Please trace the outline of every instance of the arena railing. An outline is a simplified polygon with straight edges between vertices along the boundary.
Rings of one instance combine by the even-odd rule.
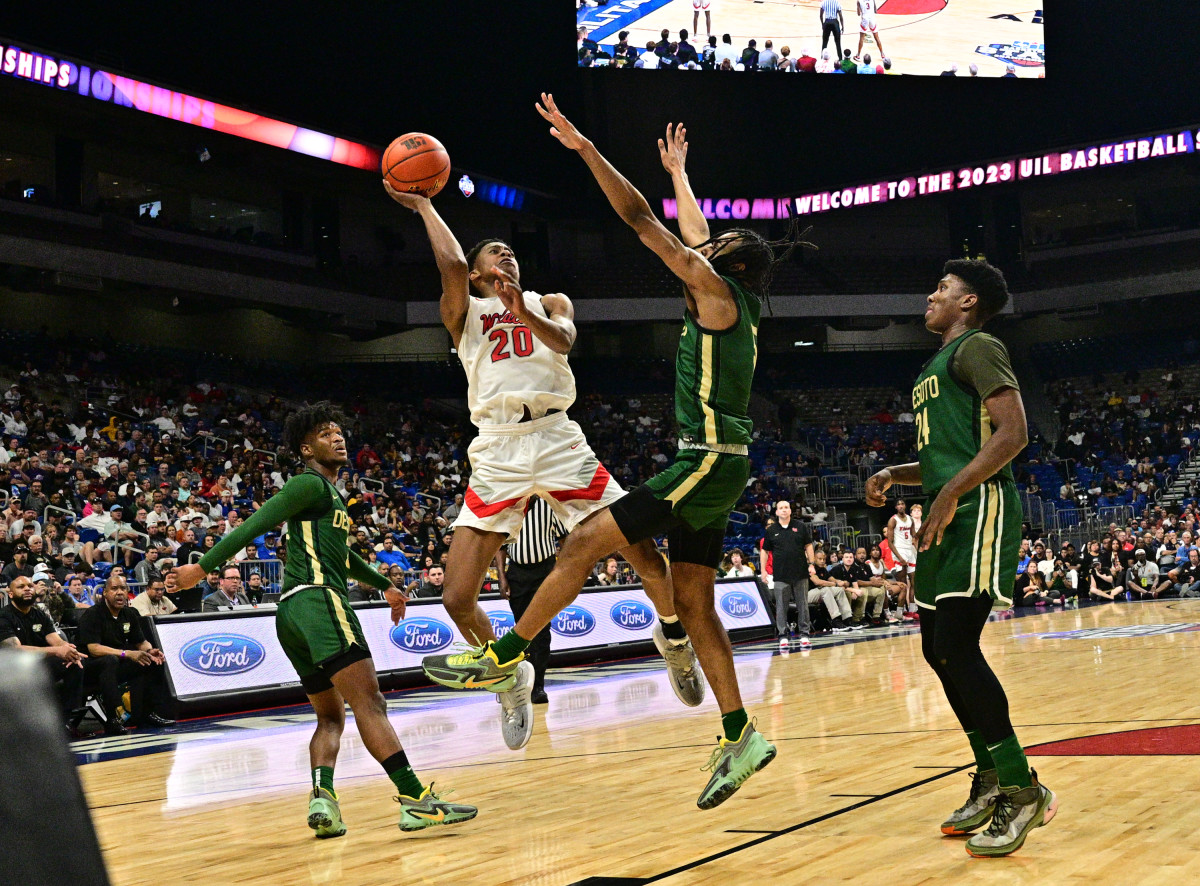
[[[436,517],[441,514],[443,500],[439,497],[427,493],[419,492],[413,497],[419,502],[423,501],[428,502],[426,509],[432,509]]]
[[[52,505],[48,505],[43,509],[42,521],[44,526],[48,520],[49,516],[52,511],[66,515],[68,519],[67,523],[74,524],[80,518],[74,511],[56,506]]]
[[[252,451],[260,456],[259,460],[265,464],[275,464],[277,460],[277,454],[273,451],[256,448]]]
[[[374,494],[382,494],[384,490],[385,486],[383,482],[370,477],[360,477],[360,485],[365,487],[364,492],[370,491]]]
[[[283,580],[284,562],[278,559],[247,559],[240,561],[234,561],[234,565],[238,566],[244,590],[248,584],[250,575],[256,571],[263,578],[264,593],[279,593]]]

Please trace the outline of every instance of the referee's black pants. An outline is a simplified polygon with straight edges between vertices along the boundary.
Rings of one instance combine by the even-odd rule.
[[[143,666],[114,654],[84,659],[85,682],[92,685],[98,685],[107,715],[112,718],[121,702],[120,683],[128,683],[131,699],[130,709],[131,723],[138,726],[148,713],[159,710],[167,701],[167,691],[164,666],[152,664]]]
[[[830,36],[832,35],[834,39],[837,52],[837,59],[840,60],[842,55],[840,39],[841,35],[841,26],[837,19],[823,21],[822,34],[822,51],[826,48]]]
[[[510,605],[516,620],[520,619],[543,582],[553,569],[557,558],[553,556],[538,563],[530,565],[519,564],[508,559],[506,566],[506,576],[510,591]],[[534,688],[544,688],[545,675],[550,657],[551,634],[548,626],[540,631],[531,641],[527,651],[527,656],[535,668]]]

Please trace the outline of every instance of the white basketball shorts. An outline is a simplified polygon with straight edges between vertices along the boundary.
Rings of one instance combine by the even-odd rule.
[[[699,11],[710,11],[711,7],[711,0],[692,0],[694,10]]]
[[[501,425],[483,425],[468,450],[472,471],[462,510],[454,524],[455,528],[472,527],[485,531],[505,533],[510,541],[518,536],[523,519],[526,501],[530,495],[538,494],[547,502],[568,531],[594,512],[604,508],[624,495],[624,491],[597,459],[578,424],[561,411],[533,421]]]
[[[871,33],[873,34],[877,32],[877,25],[876,21],[873,17],[869,18],[865,17],[860,20],[860,31],[863,33]]]

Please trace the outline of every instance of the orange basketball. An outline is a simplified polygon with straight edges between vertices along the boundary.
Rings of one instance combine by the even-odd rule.
[[[398,191],[420,194],[427,197],[433,197],[444,187],[448,180],[451,166],[448,154],[440,142],[429,135],[415,132],[403,135],[393,141],[384,152],[381,165],[383,175],[390,185]]]

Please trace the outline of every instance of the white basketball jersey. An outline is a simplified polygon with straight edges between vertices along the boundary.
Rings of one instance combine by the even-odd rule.
[[[575,381],[566,356],[558,354],[542,342],[505,307],[499,298],[477,298],[472,295],[458,350],[468,381],[468,403],[474,425],[517,423],[522,419],[526,405],[535,419],[551,409],[566,410],[573,404],[576,394]],[[528,312],[545,312],[538,293],[526,291],[523,295]]]
[[[862,18],[869,21],[874,19],[876,8],[875,0],[858,0],[862,10]]]
[[[896,549],[906,561],[911,562],[913,558],[908,554],[916,554],[913,540],[914,526],[913,518],[909,515],[902,519],[897,515],[894,533],[895,545]]]

